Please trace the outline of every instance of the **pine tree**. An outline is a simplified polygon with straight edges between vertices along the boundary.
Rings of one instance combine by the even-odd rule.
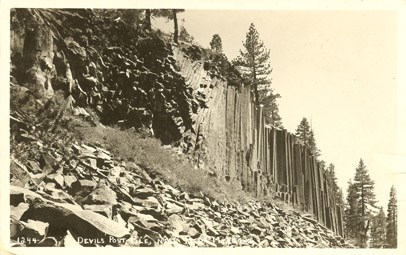
[[[243,78],[248,81],[251,87],[251,90],[254,95],[254,99],[256,107],[263,106],[263,113],[265,117],[266,124],[276,127],[281,128],[283,127],[276,99],[280,98],[279,94],[275,93],[271,87],[271,80],[268,78],[272,71],[269,61],[270,57],[270,51],[265,46],[262,40],[259,39],[259,34],[252,22],[246,35],[246,39],[243,43],[244,48],[240,51],[240,55],[233,62],[233,64],[241,67],[242,69]]]
[[[367,169],[362,159],[361,158],[353,180],[354,181],[349,183],[347,198],[347,208],[346,212],[347,230],[350,237],[355,239],[361,247],[366,247],[368,239],[368,232],[370,228],[371,220],[374,211],[376,211],[375,203],[376,203],[374,191],[374,181],[370,177]]]
[[[317,148],[316,143],[315,137],[313,129],[310,130],[310,135],[308,141],[308,145],[311,151],[313,156],[316,158],[320,156],[320,150]]]
[[[332,185],[333,193],[335,194],[336,204],[342,208],[344,208],[344,202],[342,189],[338,186],[337,179],[335,172],[335,168],[334,164],[330,163],[326,170],[326,176],[330,181]]]
[[[372,218],[371,230],[370,247],[375,248],[382,248],[384,245],[386,241],[386,235],[385,231],[386,223],[385,213],[384,212],[383,207],[381,207],[379,213]]]
[[[307,118],[304,117],[301,121],[297,128],[296,129],[296,136],[298,136],[307,146],[307,142],[310,136],[310,126],[308,121]]]
[[[246,39],[243,43],[244,49],[240,51],[240,56],[236,59],[235,63],[240,66],[244,68],[244,75],[250,82],[253,93],[254,93],[255,103],[258,107],[261,104],[260,97],[261,94],[266,94],[270,87],[271,82],[268,76],[272,71],[269,61],[270,56],[270,52],[265,46],[262,40],[259,39],[259,34],[255,27],[255,26],[252,22],[246,35]]]
[[[297,136],[302,140],[304,144],[310,151],[313,156],[317,158],[320,154],[320,150],[317,148],[313,130],[311,128],[306,118],[303,118],[296,130],[296,136]]]
[[[210,45],[211,49],[217,53],[222,53],[223,48],[222,47],[222,40],[220,36],[218,35],[220,34],[214,34],[210,43]]]
[[[358,202],[358,196],[357,191],[354,184],[353,184],[352,180],[349,180],[348,183],[347,193],[345,215],[344,214],[345,222],[346,236],[349,238],[354,239],[357,237],[359,230],[359,218],[357,214]]]
[[[390,196],[388,205],[387,224],[386,230],[387,234],[387,242],[390,248],[396,248],[397,246],[397,202],[396,191],[394,187],[395,186],[392,186],[390,192]]]
[[[278,105],[276,101],[276,100],[281,97],[279,93],[275,94],[272,90],[269,90],[268,93],[263,95],[260,100],[263,105],[263,111],[265,119],[265,120],[267,124],[277,128],[283,128],[282,119],[280,115],[279,116]]]
[[[339,189],[338,185],[337,184],[337,180],[335,172],[335,168],[334,164],[330,163],[326,170],[326,173],[328,177],[331,181],[333,185],[333,189],[334,193],[337,193]]]

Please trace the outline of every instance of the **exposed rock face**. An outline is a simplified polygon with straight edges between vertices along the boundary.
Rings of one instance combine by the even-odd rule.
[[[204,68],[204,61],[194,61],[178,48],[174,48],[174,56],[176,60],[176,65],[179,66],[182,75],[185,79],[185,83],[193,92],[197,97],[201,98],[204,107],[197,107],[199,104],[196,105],[196,111],[192,113],[192,127],[184,134],[183,143],[185,150],[198,155],[198,165],[206,164],[219,173],[224,170],[224,161],[226,158],[226,132],[227,132],[225,115],[226,105],[226,97],[227,83],[225,79],[217,76],[212,77]]]
[[[125,38],[114,46],[108,46],[117,35],[119,29],[129,29],[128,33],[135,32],[133,27],[128,27],[123,23],[116,23],[111,20],[105,21],[93,13],[89,19],[83,19],[84,11],[75,10],[71,13],[58,10],[47,10],[29,9],[27,10],[12,10],[13,24],[11,32],[12,74],[20,84],[25,84],[40,97],[52,96],[53,89],[63,90],[66,96],[70,96],[70,106],[76,115],[88,115],[82,108],[88,106],[95,109],[104,124],[118,124],[127,128],[135,127],[159,138],[164,144],[179,143],[186,131],[191,132],[193,114],[206,103],[199,93],[195,94],[192,88],[186,85],[176,66],[171,44],[153,34],[143,37],[141,32],[132,38]],[[108,39],[105,34],[111,34],[112,39]],[[61,16],[65,19],[63,23],[59,20]],[[73,23],[77,27],[68,27]],[[108,28],[100,29],[107,24]]]
[[[212,75],[205,71],[203,62],[191,61],[182,51],[174,49],[175,57],[187,85],[204,98],[207,108],[199,108],[196,114],[192,115],[194,122],[190,133],[187,133],[188,149],[196,154],[200,164],[204,162],[220,176],[228,180],[236,180],[240,181],[244,189],[255,192],[258,196],[273,194],[296,207],[313,214],[319,221],[338,233],[343,234],[343,208],[336,206],[335,197],[332,190],[331,185],[323,175],[320,167],[307,148],[302,145],[298,138],[284,130],[280,130],[265,126],[265,119],[262,113],[262,108],[256,108],[251,99],[250,89],[242,85],[238,87],[228,85],[225,80]]]
[[[22,30],[13,31],[12,42],[12,51],[13,53],[12,58],[15,66],[20,69],[16,71],[19,75],[24,77],[24,82],[29,86],[30,90],[36,94],[38,98],[46,97],[50,98],[53,94],[53,89],[51,81],[55,76],[56,72],[55,67],[53,64],[54,52],[54,46],[53,33],[48,29],[43,26],[43,24],[37,24],[33,30],[20,31]],[[24,74],[22,70],[26,70]]]

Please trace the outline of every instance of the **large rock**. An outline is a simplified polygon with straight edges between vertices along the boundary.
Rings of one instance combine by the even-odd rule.
[[[201,232],[197,229],[195,227],[191,227],[190,229],[189,227],[188,234],[191,238],[198,238],[201,234]]]
[[[49,153],[43,153],[41,156],[40,161],[40,165],[44,174],[49,174],[59,167],[59,163],[57,159],[52,155],[48,152]]]
[[[140,199],[145,199],[152,196],[156,193],[153,189],[146,187],[138,189],[136,189],[131,191],[130,195],[134,196]]]
[[[55,182],[57,184],[62,188],[64,185],[64,177],[62,173],[58,172],[50,174],[47,175],[47,179],[51,180]]]
[[[160,209],[162,206],[160,202],[154,197],[148,197],[147,199],[143,199],[133,198],[133,202],[134,200],[135,204],[140,205],[147,208],[151,208]]]
[[[182,219],[182,217],[176,214],[174,214],[168,217],[168,219],[169,225],[172,232],[173,230],[174,235],[176,236],[180,234],[184,234],[188,233],[189,229],[189,227],[187,223]]]
[[[12,159],[11,161],[10,168],[10,183],[17,186],[24,187],[32,180],[31,175],[27,168],[22,164],[16,160]]]
[[[74,183],[78,180],[77,179],[74,175],[66,175],[62,176],[64,177],[64,184],[66,187],[71,188],[73,183]]]
[[[40,221],[32,220],[29,219],[26,223],[22,222],[23,226],[24,224],[24,228],[22,231],[21,236],[32,239],[36,243],[40,242],[41,240],[45,238],[48,231],[49,223]]]
[[[165,210],[167,214],[171,215],[172,214],[176,214],[181,213],[184,209],[184,207],[182,207],[174,203],[168,202],[167,202],[165,206]]]
[[[75,239],[69,231],[70,230],[68,230],[65,237],[64,237],[62,241],[62,245],[65,247],[82,247]]]
[[[16,206],[10,206],[10,214],[11,218],[13,218],[17,220],[20,220],[21,217],[24,213],[26,211],[29,209],[29,204],[25,203],[20,203]]]
[[[37,162],[32,160],[29,160],[28,163],[28,167],[32,173],[36,174],[41,173],[42,173],[42,170]]]
[[[116,245],[124,242],[130,235],[129,231],[116,222],[105,217],[97,213],[88,210],[84,210],[78,206],[67,204],[59,203],[48,200],[29,190],[14,186],[11,186],[11,194],[17,196],[22,193],[25,199],[30,205],[30,209],[25,212],[21,218],[21,220],[27,220],[29,219],[41,221],[49,223],[49,233],[51,233],[55,236],[63,236],[68,229],[76,239],[79,237],[91,240],[103,240],[103,244],[109,244]]]
[[[84,204],[103,204],[116,205],[117,203],[116,193],[112,190],[105,184],[101,184],[93,191],[82,200],[83,205]]]
[[[10,220],[10,237],[11,239],[15,239],[16,237],[20,236],[21,231],[25,228],[24,227],[21,222],[13,217],[11,217]]]
[[[112,205],[106,204],[87,204],[83,205],[83,207],[85,210],[89,210],[100,214],[110,219],[112,219],[113,213],[113,209]]]

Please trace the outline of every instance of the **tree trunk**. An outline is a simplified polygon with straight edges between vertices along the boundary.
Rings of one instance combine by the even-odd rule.
[[[175,43],[178,43],[178,27],[177,14],[177,10],[175,9],[172,10],[173,15],[174,25],[174,39],[173,39]]]
[[[150,9],[146,9],[145,12],[145,16],[144,25],[146,30],[151,31],[151,11]]]

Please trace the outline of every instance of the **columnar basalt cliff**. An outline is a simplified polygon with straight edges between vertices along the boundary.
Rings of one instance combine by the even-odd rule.
[[[265,126],[265,121],[261,107],[257,108],[252,101],[249,87],[242,85],[238,87],[227,85],[226,81],[215,76],[211,77],[203,68],[203,63],[194,62],[187,57],[180,50],[175,50],[175,58],[187,84],[199,93],[203,93],[207,99],[207,108],[200,109],[195,116],[194,129],[196,133],[195,146],[195,153],[219,175],[228,180],[239,180],[245,190],[255,192],[257,196],[264,196],[274,194],[284,201],[303,211],[312,213],[318,221],[339,234],[343,235],[343,209],[336,205],[335,196],[332,191],[331,185],[323,174],[319,164],[297,137],[287,131]]]

